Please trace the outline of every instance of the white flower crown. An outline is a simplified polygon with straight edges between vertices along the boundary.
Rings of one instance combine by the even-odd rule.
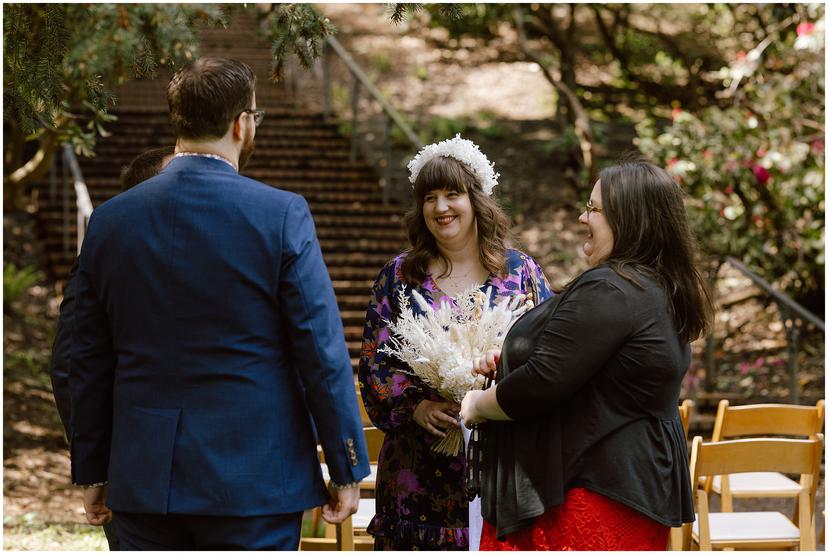
[[[498,185],[499,173],[494,172],[494,163],[489,161],[474,142],[461,138],[458,133],[453,139],[448,139],[441,142],[425,146],[420,151],[411,161],[407,167],[410,172],[410,183],[414,184],[423,166],[432,159],[440,156],[451,157],[469,166],[477,177],[484,193],[490,197],[494,187]]]

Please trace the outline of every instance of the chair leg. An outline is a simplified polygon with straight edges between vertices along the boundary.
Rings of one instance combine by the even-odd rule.
[[[814,519],[811,512],[810,505],[810,494],[805,491],[801,491],[798,500],[799,512],[800,546],[800,551],[811,551],[815,550],[815,533],[813,527]]]
[[[684,543],[682,529],[681,527],[673,528],[670,529],[669,543],[668,547],[670,551],[679,551],[683,550],[683,545]]]
[[[316,537],[318,536],[321,511],[318,507],[311,510],[311,537]]]
[[[348,516],[341,524],[336,524],[337,542],[337,549],[341,551],[354,551],[354,537],[352,517]]]

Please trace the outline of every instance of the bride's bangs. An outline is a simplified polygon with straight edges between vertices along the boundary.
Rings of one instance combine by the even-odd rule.
[[[468,192],[468,182],[473,178],[462,163],[452,158],[440,156],[431,160],[422,167],[414,184],[415,194],[418,203],[422,203],[425,195],[434,190],[444,190],[462,193]]]

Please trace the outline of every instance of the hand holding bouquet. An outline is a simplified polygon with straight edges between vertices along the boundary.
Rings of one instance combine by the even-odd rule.
[[[402,286],[398,293],[400,313],[396,320],[388,323],[392,335],[380,350],[395,356],[410,366],[413,373],[445,399],[459,404],[468,391],[482,389],[485,378],[472,372],[473,360],[491,349],[500,349],[507,332],[516,319],[534,305],[525,295],[519,294],[506,301],[490,306],[490,289],[483,290],[473,287],[456,295],[456,308],[444,300],[438,309],[434,310],[415,289],[410,293],[424,315],[416,315]],[[461,429],[450,429],[446,436],[433,446],[434,451],[450,455],[457,455],[463,443]]]

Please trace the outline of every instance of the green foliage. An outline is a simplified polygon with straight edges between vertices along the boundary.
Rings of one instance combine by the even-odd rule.
[[[571,151],[579,147],[579,142],[573,127],[568,127],[560,135],[550,140],[539,144],[537,148],[542,153],[547,155],[555,153]]]
[[[310,69],[320,54],[320,49],[326,36],[334,33],[336,29],[327,17],[323,17],[314,5],[299,3],[288,3],[284,4],[272,4],[264,23],[267,38],[272,39],[272,55],[275,62],[272,78],[277,81],[283,79],[286,58],[290,55],[295,55],[303,68]]]
[[[435,117],[430,119],[422,126],[419,134],[421,141],[425,144],[442,141],[453,137],[458,133],[463,134],[470,126],[470,120],[466,117],[453,118]]]
[[[24,550],[47,551],[53,550],[70,551],[105,551],[109,548],[102,528],[78,523],[40,523],[44,516],[35,512],[30,512],[21,516],[5,516],[4,521],[3,545],[5,550],[19,551]]]
[[[389,19],[396,24],[400,24],[408,17],[414,16],[426,6],[421,3],[392,3],[388,4],[389,10]],[[456,20],[462,17],[464,4],[446,3],[442,4],[432,4],[429,8],[448,20]]]
[[[824,46],[819,38],[824,24],[822,8],[814,15],[817,27],[809,34],[801,26],[803,38],[798,38],[792,24],[784,24],[779,32],[771,35],[766,49],[736,56],[734,62],[718,73],[734,102],[729,108],[711,107],[691,113],[675,109],[671,123],[661,130],[656,120],[650,119],[638,125],[638,145],[643,152],[665,166],[685,187],[690,197],[688,203],[702,247],[710,254],[736,256],[790,294],[801,298],[824,288],[824,227],[825,205],[824,178]]]
[[[513,6],[501,4],[473,3],[466,3],[462,4],[454,4],[455,10],[446,10],[445,6],[449,6],[450,4],[428,5],[428,11],[431,17],[431,26],[439,26],[445,28],[453,38],[459,37],[463,35],[484,36],[495,36],[497,24],[511,16],[510,15]]]
[[[6,144],[7,151],[18,146],[14,141],[39,139],[44,132],[57,133],[61,140],[70,140],[78,152],[91,157],[97,135],[105,133],[104,124],[114,119],[106,113],[116,104],[110,89],[132,77],[152,78],[158,67],[173,67],[194,58],[197,44],[195,29],[200,24],[225,24],[223,13],[216,5],[176,4],[4,4],[4,89],[4,120],[18,130]]]
[[[19,268],[13,263],[4,264],[3,283],[4,305],[10,305],[18,299],[31,287],[44,278],[43,273],[33,266],[26,266]]]
[[[392,63],[390,57],[386,54],[381,52],[373,56],[372,60],[372,64],[373,68],[377,73],[381,75],[389,73],[392,67]]]

